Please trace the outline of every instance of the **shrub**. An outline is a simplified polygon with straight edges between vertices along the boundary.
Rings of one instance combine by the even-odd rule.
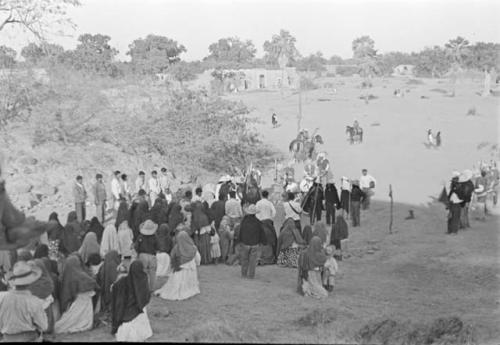
[[[337,66],[336,71],[337,74],[341,76],[352,76],[359,73],[359,67],[357,66]]]

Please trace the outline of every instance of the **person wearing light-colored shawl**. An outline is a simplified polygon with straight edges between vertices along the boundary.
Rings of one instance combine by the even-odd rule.
[[[82,259],[85,265],[86,265],[91,254],[99,254],[100,256],[100,247],[97,241],[97,235],[93,232],[88,232],[85,236],[82,244],[78,252]]]
[[[173,269],[173,273],[162,288],[155,291],[155,295],[168,300],[184,300],[200,293],[197,271],[197,267],[200,263],[201,258],[193,241],[186,231],[180,231],[176,236],[176,243],[171,253],[171,264]]]
[[[113,250],[117,251],[119,250],[118,235],[115,226],[112,224],[110,224],[105,227],[100,247],[100,251],[101,257],[103,257],[104,258],[107,253]]]

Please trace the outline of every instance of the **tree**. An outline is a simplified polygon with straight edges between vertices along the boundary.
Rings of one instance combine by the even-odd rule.
[[[271,41],[265,41],[263,47],[265,52],[265,58],[268,64],[274,66],[278,66],[283,69],[289,64],[295,62],[300,56],[300,54],[295,46],[296,38],[289,33],[291,32],[281,29],[279,34],[274,34]]]
[[[365,35],[355,39],[352,43],[353,57],[357,59],[361,59],[374,58],[377,52],[374,48],[375,42],[369,36]]]
[[[275,66],[279,66],[282,71],[281,95],[283,98],[284,78],[284,74],[286,66],[296,61],[300,56],[300,54],[295,46],[296,38],[289,33],[291,32],[281,29],[279,35],[274,34],[271,41],[265,41],[263,48],[266,53],[264,57],[268,64]]]
[[[15,58],[17,54],[15,50],[9,47],[3,45],[1,46],[0,47],[0,67],[3,68],[10,68],[14,66],[15,64]]]
[[[327,61],[323,56],[323,55],[319,50],[316,54],[311,54],[307,57],[301,59],[297,61],[297,70],[310,72],[310,71],[319,73],[326,70],[325,65]]]
[[[336,65],[340,65],[344,63],[344,61],[341,57],[337,55],[332,55],[328,61],[329,64]]]
[[[72,55],[72,64],[75,69],[79,70],[83,70],[103,75],[107,75],[114,76],[116,72],[116,67],[113,63],[115,55],[117,55],[119,51],[109,45],[110,36],[99,34],[93,35],[88,33],[79,36],[78,41],[80,42],[77,46]]]
[[[376,60],[376,64],[379,70],[382,75],[391,75],[393,72],[395,67],[401,65],[414,64],[415,60],[411,55],[407,53],[397,52],[391,52],[380,55]]]
[[[365,35],[355,39],[352,43],[353,57],[357,59],[361,60],[361,74],[364,78],[363,87],[371,87],[371,81],[372,75],[378,72],[378,68],[376,64],[376,54],[377,52],[374,47],[375,43],[370,37]],[[365,103],[368,103],[368,91],[365,95]]]
[[[449,70],[450,66],[450,62],[444,49],[438,46],[431,47],[433,48],[427,47],[422,51],[418,53],[412,54],[412,55],[416,62],[415,68],[417,75],[427,77],[441,77]]]
[[[487,97],[490,93],[491,85],[491,71],[497,72],[500,71],[500,44],[478,42],[469,48],[469,54],[467,55],[465,63],[470,68],[476,69],[484,72],[484,87],[482,95]]]
[[[39,65],[45,63],[52,65],[54,65],[58,62],[60,62],[60,58],[64,52],[64,48],[62,46],[55,44],[43,43],[39,45],[31,43],[21,49],[21,56],[23,56],[27,62],[33,65]]]
[[[209,60],[213,60],[218,63],[231,62],[241,64],[250,63],[255,56],[256,52],[256,48],[251,40],[243,41],[237,37],[220,38],[217,42],[211,44],[208,49],[211,54],[204,59]]]
[[[452,81],[453,87],[451,93],[454,97],[455,93],[457,80],[462,67],[464,67],[464,63],[465,59],[469,54],[469,41],[462,37],[458,36],[457,38],[449,40],[445,45],[445,51],[447,55],[451,61],[451,67],[450,74]]]
[[[181,61],[172,65],[168,70],[168,72],[172,77],[174,79],[179,82],[179,83],[181,87],[183,86],[183,82],[195,79],[196,75],[193,70],[192,66],[190,66],[190,64]]]
[[[134,67],[134,70],[143,74],[153,74],[166,72],[169,66],[174,63],[180,61],[180,54],[187,51],[185,47],[176,41],[163,36],[149,35],[144,39],[140,38],[133,41],[129,46],[129,50],[126,54],[131,56],[131,62]]]
[[[80,0],[1,0],[0,3],[0,31],[9,26],[18,26],[31,33],[38,39],[44,41],[49,34],[61,33],[58,31],[53,32],[56,28],[68,25],[73,26],[71,20],[66,17],[67,9],[72,6],[80,6]]]

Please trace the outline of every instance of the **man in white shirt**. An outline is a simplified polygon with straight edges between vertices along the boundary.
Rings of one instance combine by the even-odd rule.
[[[145,179],[145,175],[144,171],[140,171],[137,178],[135,182],[135,194],[137,195],[141,189],[147,192],[149,191],[148,184],[147,184]]]
[[[256,217],[261,221],[268,219],[272,221],[273,221],[276,214],[276,212],[274,204],[270,201],[268,199],[269,192],[265,189],[262,193],[262,199],[257,202],[256,205],[257,212]]]
[[[150,201],[150,205],[152,206],[156,200],[161,191],[161,187],[160,182],[157,176],[157,171],[153,170],[151,174],[152,176],[149,180]]]
[[[113,200],[113,207],[114,213],[117,213],[119,207],[120,199],[121,186],[120,179],[120,171],[114,171],[114,176],[111,182],[111,189]]]
[[[369,209],[370,202],[370,198],[374,195],[374,190],[376,182],[376,180],[370,175],[368,175],[368,173],[367,169],[363,169],[362,171],[362,175],[360,178],[360,187],[365,194],[366,196],[363,201],[362,204],[362,209],[365,210]]]
[[[235,225],[241,222],[241,220],[243,217],[243,213],[242,208],[240,203],[236,198],[236,192],[234,191],[230,191],[229,194],[230,199],[226,202],[225,207],[225,214],[229,217],[231,230],[233,230]]]
[[[295,196],[292,192],[288,192],[286,196],[287,200],[283,202],[284,209],[285,213],[285,219],[291,218],[293,219],[298,230],[302,233],[301,224],[301,217],[302,209],[299,202],[295,201]]]
[[[160,188],[161,186],[161,191],[166,195],[168,194],[170,186],[170,180],[169,178],[167,169],[164,167],[162,168],[161,169],[161,173],[159,178]]]

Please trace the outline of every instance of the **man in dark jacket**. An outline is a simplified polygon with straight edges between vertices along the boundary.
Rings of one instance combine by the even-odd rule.
[[[216,229],[220,229],[219,228],[221,221],[225,214],[225,202],[226,204],[225,198],[223,195],[219,195],[218,199],[219,200],[214,202],[210,208],[211,208],[211,212],[214,218],[215,225]]]
[[[353,182],[352,180],[351,201],[351,208],[352,222],[352,226],[355,227],[360,226],[360,214],[361,202],[363,202],[366,196],[366,195],[361,189],[359,186],[359,182],[358,180],[354,180]]]
[[[339,198],[337,189],[333,181],[326,184],[324,196],[326,209],[326,221],[327,225],[335,224],[335,208],[341,203]]]
[[[259,244],[266,245],[267,242],[263,225],[256,217],[256,206],[253,204],[248,207],[246,214],[241,223],[238,239],[240,243],[240,260],[242,277],[253,279],[255,275],[255,270],[256,268]]]
[[[312,186],[306,195],[301,205],[303,210],[309,213],[310,219],[310,224],[314,224],[315,220],[320,222],[323,209],[324,192],[321,183],[314,182]]]

